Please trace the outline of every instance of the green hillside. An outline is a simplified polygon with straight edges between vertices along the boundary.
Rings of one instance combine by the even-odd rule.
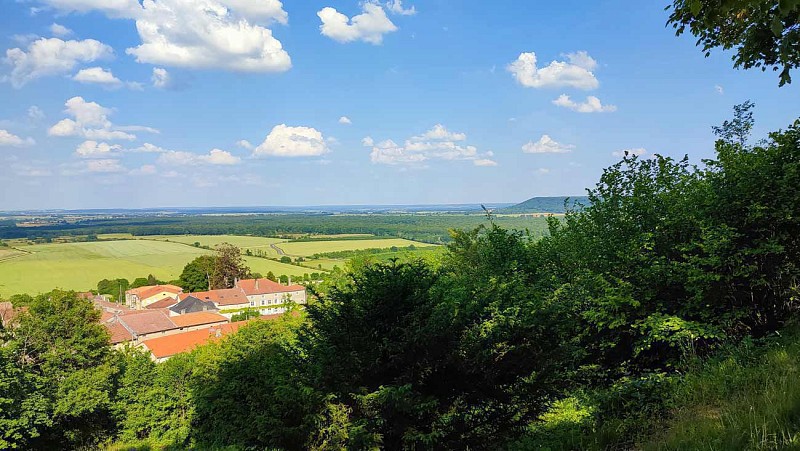
[[[567,197],[563,196],[555,197],[534,197],[512,206],[496,210],[495,213],[502,214],[548,213],[560,214],[565,212],[565,205],[574,206],[577,204],[588,204],[588,198],[584,196]]]

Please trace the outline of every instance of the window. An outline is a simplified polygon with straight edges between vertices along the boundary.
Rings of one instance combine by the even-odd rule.
[[[254,307],[255,305],[255,301],[250,301],[249,303],[250,307]]]

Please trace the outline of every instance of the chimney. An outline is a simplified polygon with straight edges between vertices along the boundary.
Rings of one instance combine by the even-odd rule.
[[[288,276],[288,281],[287,286],[290,286],[292,284],[291,280],[291,276]]]
[[[182,309],[181,312],[181,314],[185,314],[186,313],[186,309]]]
[[[255,290],[257,291],[259,287],[259,279],[255,279]]]

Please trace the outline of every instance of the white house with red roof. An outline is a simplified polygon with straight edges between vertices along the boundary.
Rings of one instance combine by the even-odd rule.
[[[125,297],[126,305],[134,309],[143,309],[154,303],[161,301],[167,298],[177,299],[179,294],[183,292],[183,288],[173,285],[163,285],[145,286],[125,291]]]
[[[249,307],[258,309],[262,315],[282,313],[286,311],[287,304],[292,303],[302,305],[307,304],[306,290],[304,286],[294,284],[284,285],[265,278],[258,279],[247,279],[237,280],[235,284],[235,288],[240,288],[247,298]]]

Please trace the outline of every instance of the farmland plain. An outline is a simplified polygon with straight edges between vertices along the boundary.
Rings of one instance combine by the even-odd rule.
[[[252,271],[266,275],[269,271],[276,275],[298,276],[345,265],[347,258],[308,259],[315,254],[320,253],[396,247],[401,251],[375,255],[375,260],[383,260],[393,256],[402,257],[410,252],[404,249],[413,244],[419,252],[438,247],[429,244],[394,238],[386,239],[347,235],[340,240],[334,235],[325,236],[331,240],[290,242],[284,239],[233,235],[174,235],[134,236],[127,234],[99,235],[100,241],[33,244],[8,243],[16,246],[0,249],[0,297],[21,293],[36,294],[56,288],[86,290],[95,288],[98,281],[104,279],[125,278],[129,280],[151,274],[161,280],[167,281],[177,279],[185,265],[198,256],[212,253],[208,250],[193,244],[212,247],[225,242],[267,257],[246,256],[245,261]],[[271,259],[280,257],[282,252],[294,259],[304,256],[307,260],[301,266],[282,263]]]
[[[220,244],[225,243],[234,245],[244,250],[259,251],[267,256],[274,257],[278,257],[280,253],[271,246],[287,241],[283,239],[251,236],[223,235],[155,235],[151,236],[142,236],[136,239],[147,240],[167,241],[191,245],[198,243],[202,246],[207,246],[212,248]]]
[[[126,278],[130,280],[152,274],[162,280],[172,280],[177,278],[186,264],[198,256],[210,253],[210,251],[183,244],[151,240],[121,240],[107,241],[29,245],[20,247],[26,254],[0,261],[0,297],[20,293],[35,294],[49,291],[54,288],[85,290],[95,288],[98,281],[105,278]],[[278,275],[303,276],[309,269],[261,258],[247,257],[245,262],[253,271],[265,274],[270,271]]]
[[[286,242],[277,245],[288,255],[293,256],[301,256],[306,257],[321,253],[347,251],[364,249],[387,248],[395,247],[402,248],[412,245],[416,247],[427,247],[435,245],[426,243],[422,243],[404,239],[386,238],[388,239],[354,240],[307,241]]]

